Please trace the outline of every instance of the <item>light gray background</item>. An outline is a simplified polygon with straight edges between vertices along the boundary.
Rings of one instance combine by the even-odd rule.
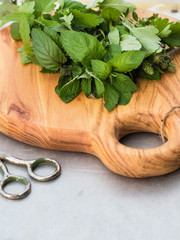
[[[0,134],[0,141],[1,145],[0,150],[20,158],[27,159],[35,158],[44,156],[53,158],[61,163],[62,167],[62,173],[60,177],[54,181],[46,183],[41,183],[31,180],[32,184],[32,191],[28,197],[22,200],[14,201],[5,199],[0,196],[0,240],[73,240],[146,240],[180,240],[180,170],[164,176],[146,179],[131,179],[119,176],[111,172],[95,157],[87,154],[52,151],[32,147],[16,141]],[[133,137],[127,137],[123,142],[131,147],[151,148],[160,145],[161,141],[159,137],[147,134],[138,134]],[[11,173],[22,175],[29,178],[25,169],[21,167],[14,166],[7,164]],[[13,185],[7,188],[8,191],[12,190],[15,191],[23,189]],[[43,168],[43,173],[47,172],[47,169]]]
[[[62,166],[62,175],[57,179],[53,181],[45,183],[41,183],[31,180],[32,184],[32,192],[25,199],[14,201],[5,199],[0,196],[0,240],[47,240],[51,239],[56,240],[119,240],[119,239],[126,240],[142,239],[151,240],[179,240],[180,236],[180,170],[165,176],[146,179],[132,179],[119,176],[111,172],[102,164],[100,160],[93,156],[81,153],[72,153],[46,150],[26,145],[0,134],[1,151],[5,152],[24,159],[29,159],[43,156],[50,157],[60,162]],[[139,134],[133,137],[126,137],[123,143],[129,146],[146,148],[160,145],[161,141],[160,137],[147,134]],[[23,167],[8,165],[11,173],[18,174],[28,177],[27,173]],[[17,185],[10,189],[17,191]]]

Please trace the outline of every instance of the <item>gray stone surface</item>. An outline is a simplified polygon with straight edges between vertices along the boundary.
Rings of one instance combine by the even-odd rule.
[[[86,154],[55,151],[46,150],[26,145],[0,134],[0,141],[1,145],[0,150],[20,158],[27,159],[36,158],[42,156],[50,157],[60,161],[62,168],[62,175],[54,181],[46,183],[41,183],[31,180],[32,184],[32,191],[29,196],[22,200],[14,201],[5,199],[0,196],[0,240],[48,240],[50,239],[59,240],[136,240],[142,239],[151,240],[179,240],[180,232],[180,217],[179,213],[180,203],[180,170],[165,176],[146,179],[131,179],[119,176],[109,171],[96,157]],[[157,146],[161,144],[160,138],[152,135],[139,133],[133,137],[126,137],[122,142],[131,147],[140,147],[144,148]],[[7,164],[11,173],[18,174],[28,177],[26,170],[22,167],[14,166]],[[13,191],[17,191],[17,186],[11,186]]]

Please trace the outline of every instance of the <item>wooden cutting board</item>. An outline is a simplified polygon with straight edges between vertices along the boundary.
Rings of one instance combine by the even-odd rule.
[[[0,31],[0,131],[6,135],[25,143],[44,148],[71,151],[84,152],[92,154],[100,158],[105,165],[115,173],[130,177],[136,177],[140,178],[160,175],[177,170],[180,166],[180,111],[175,111],[167,118],[165,129],[165,134],[168,140],[164,145],[151,149],[134,149],[123,145],[119,143],[119,139],[130,133],[141,131],[159,133],[161,122],[167,112],[174,106],[180,105],[180,51],[176,51],[175,58],[175,63],[177,67],[177,74],[165,73],[160,81],[148,81],[141,79],[138,80],[139,91],[135,92],[130,102],[127,106],[119,106],[110,113],[105,109],[102,99],[87,99],[82,92],[75,100],[68,104],[63,103],[53,90],[57,84],[59,76],[58,74],[42,74],[39,67],[32,64],[26,65],[22,65],[20,61],[20,54],[15,51],[22,45],[22,43],[13,41],[10,36],[9,29],[7,28]]]

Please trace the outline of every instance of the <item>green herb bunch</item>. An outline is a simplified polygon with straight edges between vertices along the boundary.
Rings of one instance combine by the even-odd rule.
[[[87,97],[103,98],[105,107],[110,111],[117,105],[126,105],[130,100],[133,92],[137,90],[135,83],[138,76],[149,80],[159,80],[161,74],[166,71],[175,72],[175,66],[172,60],[168,55],[170,51],[176,47],[180,47],[180,23],[159,18],[157,14],[153,14],[150,18],[142,18],[141,20],[135,11],[136,7],[132,4],[128,3],[123,0],[93,0],[90,4],[86,5],[72,0],[58,0],[58,6],[56,6],[54,0],[47,0],[23,1],[21,5],[17,6],[16,1],[3,0],[0,6],[0,26],[12,21],[10,32],[13,39],[17,41],[22,39],[24,46],[17,51],[21,53],[21,58],[22,64],[26,64],[33,63],[42,67],[41,73],[60,73],[59,81],[55,91],[64,102],[68,103],[80,94],[82,90]],[[128,13],[132,11],[132,20],[127,18]]]

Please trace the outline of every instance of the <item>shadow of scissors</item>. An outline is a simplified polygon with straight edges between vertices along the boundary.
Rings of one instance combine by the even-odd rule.
[[[47,181],[54,179],[59,176],[61,172],[61,168],[60,164],[56,161],[52,159],[48,158],[40,158],[33,160],[22,160],[11,156],[4,153],[0,152],[0,171],[2,172],[3,176],[3,177],[0,183],[0,194],[4,197],[12,200],[24,198],[25,197],[30,193],[31,189],[31,185],[30,181],[26,178],[21,176],[16,176],[9,173],[7,168],[3,161],[4,160],[13,164],[21,166],[25,166],[29,175],[29,176],[38,181],[44,182]],[[4,190],[4,187],[11,182],[20,182],[24,184],[26,189],[22,192],[18,194],[14,194],[8,193]],[[43,176],[37,175],[34,171],[38,166],[43,164],[44,165],[51,165],[55,167],[55,171],[51,174],[47,176]]]

